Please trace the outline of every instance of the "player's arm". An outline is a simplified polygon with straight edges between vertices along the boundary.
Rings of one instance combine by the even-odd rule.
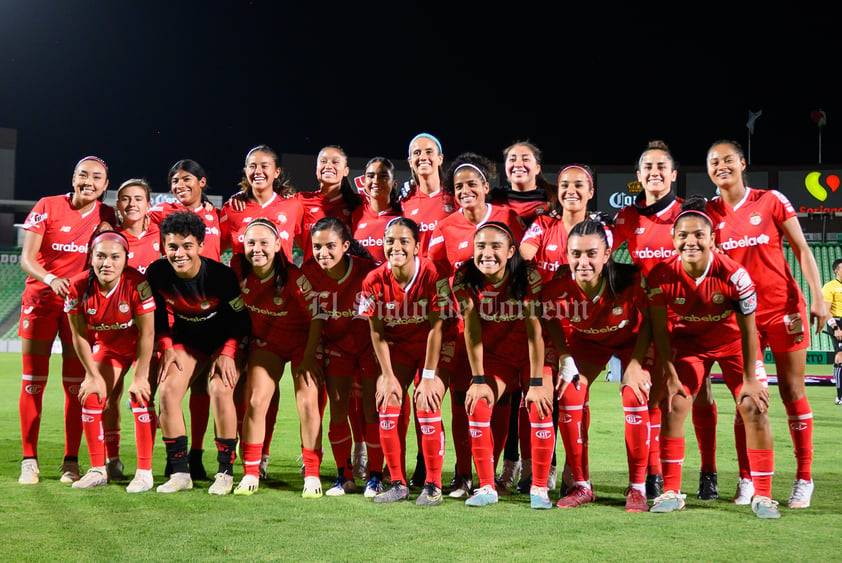
[[[495,400],[494,393],[485,378],[483,355],[482,328],[480,318],[477,312],[472,299],[465,299],[459,303],[464,324],[464,335],[467,353],[472,373],[472,383],[467,392],[465,406],[469,415],[473,413],[474,408],[477,402],[484,399],[493,407]]]
[[[376,405],[379,411],[384,412],[387,406],[402,405],[403,389],[392,369],[389,346],[386,339],[384,323],[381,318],[374,316],[369,316],[370,333],[373,349],[381,371],[376,384]]]
[[[541,322],[541,304],[537,299],[525,303],[526,318],[525,319],[527,334],[530,363],[530,378],[529,387],[525,396],[525,403],[528,410],[533,403],[537,408],[539,416],[543,418],[552,414],[553,405],[552,388],[552,373],[548,370],[545,374],[544,365],[545,352],[543,332]]]
[[[810,321],[811,327],[815,322],[815,333],[818,334],[826,324],[830,316],[829,310],[822,297],[822,288],[817,265],[814,257],[805,238],[797,217],[791,217],[780,224],[781,228],[793,251],[798,261],[805,279],[810,289],[812,297],[810,308]]]

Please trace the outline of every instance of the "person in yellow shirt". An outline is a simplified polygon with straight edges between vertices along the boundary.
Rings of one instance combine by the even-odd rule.
[[[833,349],[835,353],[833,369],[837,395],[835,405],[842,405],[842,258],[835,260],[832,265],[835,278],[824,284],[823,289],[823,298],[832,317],[827,321],[827,331],[833,344]]]

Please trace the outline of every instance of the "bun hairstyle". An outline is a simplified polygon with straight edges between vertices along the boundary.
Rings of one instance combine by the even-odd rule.
[[[636,170],[640,171],[640,163],[646,153],[653,150],[657,150],[665,153],[671,162],[673,170],[678,170],[678,164],[674,158],[667,144],[662,140],[652,140],[647,143],[646,148],[641,153],[636,164]]]
[[[710,216],[706,213],[707,198],[699,194],[690,194],[684,201],[681,206],[681,211],[674,221],[674,225],[678,224],[679,220],[690,215],[699,217],[705,221],[712,230],[713,226],[713,221]]]

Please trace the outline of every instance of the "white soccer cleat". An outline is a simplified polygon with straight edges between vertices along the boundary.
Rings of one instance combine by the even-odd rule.
[[[269,455],[263,454],[259,466],[259,478],[264,480],[268,478],[268,464],[271,459]]]
[[[62,474],[59,480],[63,483],[73,483],[79,480],[81,471],[77,461],[66,461],[61,464],[60,471]]]
[[[222,473],[215,473],[214,482],[208,489],[208,493],[214,495],[226,495],[232,492],[234,479],[233,475]]]
[[[308,476],[304,478],[304,485],[302,493],[302,498],[321,498],[323,494],[322,486],[320,478],[315,476]]]
[[[794,509],[808,508],[811,504],[811,499],[814,488],[814,484],[812,480],[809,481],[801,479],[797,479],[793,485],[791,495],[788,502],[788,507]]]
[[[21,463],[21,472],[18,481],[21,484],[27,485],[32,484],[37,484],[39,481],[39,473],[40,473],[37,460],[33,458],[23,459]]]
[[[737,489],[732,503],[738,505],[750,505],[755,492],[755,489],[752,480],[745,478],[740,478],[738,482]]]
[[[241,496],[252,496],[259,488],[259,477],[252,475],[245,475],[234,490],[234,495]]]
[[[148,491],[152,489],[154,485],[153,475],[151,470],[146,470],[138,469],[136,472],[134,477],[126,488],[127,493],[139,493]]]
[[[84,476],[72,483],[72,488],[77,489],[86,489],[106,485],[108,482],[105,466],[90,468]]]
[[[165,483],[158,486],[156,490],[159,493],[174,493],[179,491],[193,489],[193,483],[189,472],[184,472],[180,473],[175,473],[171,474],[169,480]]]

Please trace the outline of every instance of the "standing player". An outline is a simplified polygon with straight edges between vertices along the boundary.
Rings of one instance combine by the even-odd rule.
[[[796,461],[796,476],[788,504],[790,508],[809,508],[814,486],[811,475],[813,448],[812,434],[813,418],[805,387],[806,352],[810,342],[810,328],[815,322],[818,333],[830,317],[822,297],[820,278],[815,260],[806,241],[794,210],[788,199],[777,190],[759,190],[748,187],[745,178],[746,161],[739,143],[732,141],[716,141],[707,152],[707,173],[721,194],[708,203],[707,210],[715,225],[714,234],[719,249],[745,267],[757,286],[758,303],[756,317],[761,353],[767,346],[771,348],[777,370],[778,389],[788,416]],[[782,248],[786,239],[797,258],[812,295],[809,319],[807,315],[805,299],[789,268]],[[741,480],[736,502],[751,497],[750,485]]]
[[[493,409],[501,397],[506,397],[507,388],[522,386],[527,389],[525,404],[529,414],[533,468],[533,480],[530,492],[531,507],[537,509],[552,509],[547,484],[554,447],[554,434],[552,420],[552,382],[550,373],[544,373],[544,345],[540,317],[541,278],[532,265],[517,254],[517,244],[511,229],[504,223],[490,221],[479,227],[473,237],[473,259],[460,267],[455,276],[453,289],[464,323],[464,335],[472,376],[472,383],[466,394],[466,407],[469,419],[472,453],[480,486],[465,503],[469,506],[483,506],[498,502],[498,493],[495,487],[495,464],[503,448],[503,442],[496,442],[491,427]]]
[[[401,205],[397,200],[396,182],[394,176],[394,164],[388,159],[384,157],[373,157],[366,165],[363,180],[363,192],[366,197],[363,205],[357,208],[352,219],[353,231],[353,236],[371,255],[377,266],[385,262],[385,255],[383,249],[383,235],[386,224],[394,218],[402,215]]]
[[[625,440],[629,474],[625,508],[627,512],[644,512],[648,510],[645,493],[649,430],[646,400],[650,387],[650,375],[643,367],[651,335],[644,288],[638,268],[633,265],[615,263],[611,257],[611,247],[604,222],[585,219],[571,229],[566,245],[568,261],[545,286],[542,296],[546,311],[546,326],[561,361],[561,371],[557,386],[559,391],[559,426],[573,482],[556,504],[561,508],[574,508],[595,500],[589,472],[588,440],[590,420],[589,389],[614,355],[618,356],[624,369],[620,387],[625,418]]]
[[[443,168],[444,158],[441,142],[431,133],[418,133],[410,142],[408,148],[408,161],[412,177],[401,187],[399,199],[405,217],[413,220],[419,227],[420,236],[419,243],[421,256],[427,256],[431,237],[439,221],[451,214],[454,210],[451,194],[446,194],[444,189],[444,172]]]
[[[684,496],[680,491],[682,468],[685,453],[684,440],[685,420],[695,395],[716,361],[720,367],[725,381],[746,424],[746,449],[755,491],[751,504],[753,512],[760,518],[780,518],[776,503],[771,498],[771,485],[774,468],[773,438],[767,413],[769,402],[768,388],[756,376],[757,335],[754,317],[758,299],[753,281],[745,269],[725,254],[714,251],[714,223],[704,211],[705,201],[703,197],[690,197],[683,205],[683,210],[674,223],[674,245],[677,255],[655,266],[648,277],[650,307],[654,340],[660,356],[665,362],[665,393],[662,403],[661,458],[664,480],[664,493],[655,499],[650,512],[661,513],[684,509]],[[667,321],[667,309],[672,310],[675,319],[669,328]]]
[[[835,404],[842,405],[842,259],[835,259],[832,265],[832,270],[834,274],[834,278],[823,285],[822,291],[824,300],[831,317],[827,322],[827,331],[830,336],[835,354],[833,366],[833,370],[837,396]]]
[[[92,239],[90,268],[72,277],[65,308],[73,336],[74,347],[87,373],[80,386],[79,399],[83,406],[82,421],[92,467],[73,487],[83,489],[107,484],[109,477],[106,471],[106,446],[103,433],[103,411],[107,402],[119,404],[119,396],[114,396],[117,386],[136,360],[133,379],[129,389],[131,407],[134,414],[138,465],[135,477],[126,489],[130,493],[146,492],[153,487],[151,464],[153,445],[151,419],[146,408],[152,396],[149,374],[154,338],[154,298],[143,274],[127,265],[129,246],[126,238],[114,231],[102,231]]]
[[[78,387],[85,377],[85,370],[74,349],[69,325],[63,312],[63,304],[70,286],[70,278],[84,269],[89,239],[101,225],[114,226],[116,218],[112,208],[101,203],[100,199],[108,185],[108,170],[104,160],[94,156],[86,156],[76,164],[72,177],[72,193],[42,198],[35,205],[24,223],[25,236],[21,253],[21,267],[28,274],[23,295],[18,333],[21,339],[22,357],[22,385],[19,404],[23,456],[19,484],[38,484],[40,472],[37,461],[37,447],[43,407],[43,394],[47,382],[52,346],[57,334],[62,344],[62,383],[65,393],[64,419],[65,423],[65,450],[60,482],[69,483],[79,480],[78,453],[82,438],[81,407],[77,397]]]
[[[233,463],[236,455],[237,425],[233,394],[243,360],[240,348],[249,331],[249,317],[243,303],[236,275],[228,266],[200,255],[207,226],[198,215],[190,211],[177,211],[168,215],[160,225],[166,257],[151,264],[147,270],[147,277],[155,299],[155,324],[156,336],[161,353],[159,373],[160,424],[171,470],[170,479],[156,489],[160,493],[170,493],[192,488],[193,484],[188,466],[188,443],[181,405],[185,394],[196,378],[207,378],[213,410],[217,451],[218,471],[208,493],[224,495],[232,491],[233,485]]]
[[[555,186],[542,175],[542,153],[536,145],[529,141],[518,141],[503,150],[503,160],[508,186],[491,190],[491,200],[502,205],[506,205],[514,210],[524,223],[528,227],[537,216],[545,214],[549,211],[547,193],[555,190]]]

